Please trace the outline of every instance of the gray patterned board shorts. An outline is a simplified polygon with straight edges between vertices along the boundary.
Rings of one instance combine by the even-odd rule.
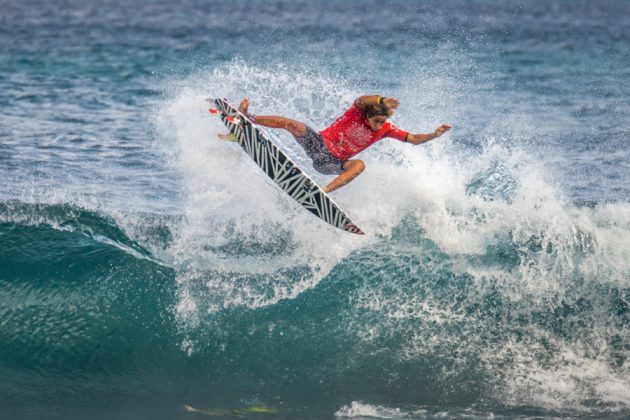
[[[302,136],[296,136],[295,138],[302,147],[313,162],[313,167],[319,172],[326,175],[341,174],[343,171],[343,166],[347,161],[339,159],[332,154],[326,146],[320,133],[316,132],[311,127],[306,126],[306,133]]]

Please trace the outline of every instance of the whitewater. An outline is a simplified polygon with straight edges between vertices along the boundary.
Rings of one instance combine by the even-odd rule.
[[[206,418],[626,418],[630,413],[630,195],[628,75],[623,65],[630,56],[627,4],[608,0],[599,8],[580,0],[570,12],[559,2],[447,2],[445,6],[394,1],[383,3],[286,2],[186,3],[188,10],[157,0],[130,14],[122,2],[73,4],[67,8],[33,8],[5,1],[0,22],[0,99],[4,112],[0,124],[0,414],[4,418]],[[335,229],[302,209],[273,184],[235,144],[218,140],[225,127],[207,112],[207,98],[250,99],[252,113],[288,116],[322,130],[364,93],[396,97],[402,104],[391,122],[412,132],[429,132],[443,122],[454,126],[444,137],[417,147],[387,139],[359,154],[368,167],[358,179],[332,194],[334,199],[367,234],[359,237]],[[285,131],[264,130],[320,184],[331,179],[316,172],[300,146]]]

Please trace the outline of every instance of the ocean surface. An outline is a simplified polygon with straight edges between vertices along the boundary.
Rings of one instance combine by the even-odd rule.
[[[217,418],[304,419],[487,419],[630,418],[630,2],[625,0],[266,1],[0,0],[0,419],[190,419]],[[285,115],[323,130],[361,94],[397,97],[402,103],[392,122],[414,133],[430,133],[442,122],[454,127],[442,137],[419,147],[387,139],[358,155],[368,167],[359,178],[332,196],[367,234],[361,237],[336,230],[299,207],[273,185],[235,144],[217,140],[221,121],[208,115],[206,98],[223,97],[234,103],[248,96],[252,113]],[[315,172],[303,151],[286,132],[270,130],[282,147],[322,184],[332,179]]]

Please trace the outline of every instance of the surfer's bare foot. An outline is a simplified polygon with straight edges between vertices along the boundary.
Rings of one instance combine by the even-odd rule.
[[[249,100],[246,98],[244,98],[240,103],[238,108],[239,112],[240,112],[246,116],[249,116],[248,111],[249,104]]]

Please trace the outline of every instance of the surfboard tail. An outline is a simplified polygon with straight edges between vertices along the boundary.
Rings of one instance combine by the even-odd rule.
[[[222,113],[218,110],[213,108],[208,108],[209,113],[214,116],[221,117],[223,117],[228,121],[234,124],[240,124],[241,122],[241,118],[239,117],[235,117],[227,115]]]

